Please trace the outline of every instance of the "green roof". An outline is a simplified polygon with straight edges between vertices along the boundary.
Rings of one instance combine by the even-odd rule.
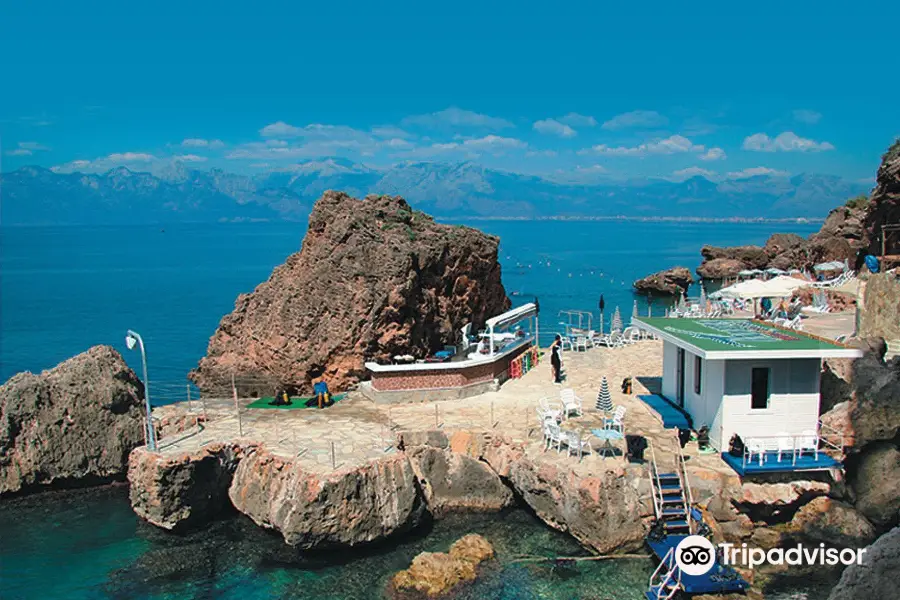
[[[859,352],[839,344],[820,339],[799,331],[782,329],[748,319],[699,319],[654,317],[656,318],[636,318],[635,321],[646,325],[660,333],[664,338],[668,337],[707,352],[765,352],[769,351],[781,353],[786,352],[802,355],[806,351],[814,353],[836,351],[855,355]]]

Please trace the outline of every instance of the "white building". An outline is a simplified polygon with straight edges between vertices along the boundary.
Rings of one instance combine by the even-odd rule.
[[[695,430],[708,426],[711,446],[726,452],[732,436],[737,433],[743,440],[777,440],[786,436],[793,438],[819,431],[820,374],[822,358],[853,358],[861,356],[861,351],[793,330],[786,330],[748,319],[700,319],[634,318],[635,325],[654,333],[663,340],[662,396],[689,414]]]

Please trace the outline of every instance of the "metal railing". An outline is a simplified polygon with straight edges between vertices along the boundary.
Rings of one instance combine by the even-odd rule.
[[[675,432],[676,444],[678,451],[678,464],[676,470],[682,489],[682,494],[684,501],[686,521],[688,525],[689,533],[694,534],[696,529],[692,513],[693,504],[694,504],[691,487],[686,469],[686,465],[680,442],[676,428]]]
[[[651,486],[651,495],[653,500],[655,516],[659,521],[662,517],[662,494],[656,458],[652,442],[648,437],[648,446],[651,452],[650,478]]]
[[[674,597],[681,589],[681,571],[676,567],[674,556],[675,548],[670,548],[660,563],[649,578],[648,587],[651,592],[655,586],[657,589],[653,600],[668,600]],[[667,589],[670,583],[674,584],[673,588]]]

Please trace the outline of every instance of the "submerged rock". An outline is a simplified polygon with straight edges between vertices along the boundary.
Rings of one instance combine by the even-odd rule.
[[[476,534],[468,534],[454,543],[448,553],[422,552],[414,558],[409,568],[394,575],[389,586],[389,593],[396,598],[423,596],[433,598],[445,595],[459,585],[476,579],[479,564],[494,557],[493,547],[485,538]]]
[[[694,280],[688,268],[679,266],[671,268],[667,270],[661,271],[634,282],[633,286],[637,292],[642,293],[649,294],[653,293],[661,295],[677,295],[687,291],[688,287],[692,284]]]
[[[224,317],[209,343],[207,354],[190,377],[203,389],[230,391],[232,375],[243,393],[269,394],[277,384],[309,393],[312,379],[322,372],[333,390],[345,390],[365,375],[365,360],[387,361],[395,354],[410,354],[421,358],[457,340],[460,328],[470,321],[477,325],[509,308],[497,256],[499,240],[469,227],[441,225],[424,213],[413,211],[401,197],[369,196],[362,202],[340,192],[327,191],[313,207],[301,252],[292,255],[250,294],[239,295],[232,313]]]
[[[107,346],[96,346],[38,375],[26,372],[17,374],[0,387],[0,494],[32,490],[43,486],[71,487],[123,480],[126,474],[129,454],[133,448],[144,443],[143,414],[143,385],[118,352]]]

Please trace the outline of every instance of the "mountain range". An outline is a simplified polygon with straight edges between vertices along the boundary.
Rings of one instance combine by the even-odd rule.
[[[869,189],[863,184],[825,175],[803,174],[790,177],[765,175],[715,182],[698,175],[684,181],[649,180],[579,184],[559,182],[540,177],[489,169],[473,163],[406,163],[387,168],[373,168],[338,157],[302,163],[290,169],[250,176],[225,172],[219,169],[197,170],[177,161],[151,174],[119,167],[102,174],[62,173],[33,165],[0,175],[0,223],[7,225],[62,224],[107,224],[268,220],[305,220],[314,201],[327,189],[341,190],[358,197],[371,193],[402,195],[416,208],[443,218],[486,217],[504,218],[629,216],[633,217],[782,218],[822,218],[833,207]]]

